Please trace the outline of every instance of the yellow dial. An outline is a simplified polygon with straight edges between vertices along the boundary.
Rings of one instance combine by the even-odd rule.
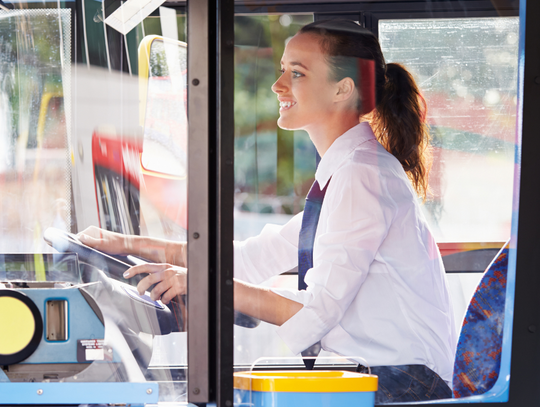
[[[9,355],[22,351],[30,342],[36,329],[34,317],[28,305],[16,298],[7,297],[0,297],[0,355]]]

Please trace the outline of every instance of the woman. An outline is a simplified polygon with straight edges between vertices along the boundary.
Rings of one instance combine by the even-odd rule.
[[[426,155],[429,139],[425,121],[425,105],[410,74],[398,64],[385,64],[377,38],[351,21],[327,21],[307,25],[287,43],[281,63],[282,75],[272,87],[280,103],[279,126],[286,129],[303,129],[308,133],[321,158],[314,188],[322,198],[314,223],[298,214],[284,226],[267,226],[259,236],[235,244],[235,309],[279,326],[276,331],[294,353],[300,353],[320,341],[322,348],[346,356],[363,356],[380,379],[376,402],[399,402],[451,397],[450,387],[456,339],[451,306],[440,255],[419,208],[417,195],[426,196],[428,165]],[[139,284],[139,292],[158,282],[151,294],[167,303],[173,296],[185,292],[185,269],[170,264],[185,266],[184,245],[145,238],[125,238],[109,233],[98,236],[93,228],[80,236],[85,243],[119,252],[133,252],[167,263],[133,267],[125,274],[128,278],[141,273],[150,273]],[[308,268],[296,291],[260,288],[256,284],[299,265],[300,244],[300,269]],[[374,95],[370,95],[361,84],[363,72],[374,71]],[[305,244],[303,223],[311,225],[312,240]],[[367,59],[369,70],[361,70]]]

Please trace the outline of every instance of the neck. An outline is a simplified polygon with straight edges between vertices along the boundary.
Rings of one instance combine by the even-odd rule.
[[[323,124],[319,123],[313,125],[305,129],[316,148],[319,155],[323,157],[326,152],[336,139],[345,133],[345,132],[359,124],[359,116],[356,114],[341,115],[337,115],[329,120],[326,118]]]

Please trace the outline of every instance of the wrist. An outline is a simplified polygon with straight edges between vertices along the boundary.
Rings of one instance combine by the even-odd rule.
[[[166,262],[165,253],[165,248],[164,241],[146,236],[131,236],[131,252],[136,254],[140,256],[153,262],[160,263]]]
[[[187,244],[184,242],[164,241],[165,261],[168,263],[180,266],[181,267],[187,267]]]

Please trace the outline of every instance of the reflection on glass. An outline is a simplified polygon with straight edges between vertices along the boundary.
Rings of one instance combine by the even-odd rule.
[[[504,18],[413,20],[382,20],[379,25],[379,38],[388,62],[400,62],[407,66],[415,76],[428,104],[428,119],[432,129],[434,162],[430,178],[432,196],[424,206],[438,242],[462,241],[505,242],[510,235],[512,191],[515,143],[515,120],[517,97],[517,82],[518,18]]]
[[[258,234],[267,223],[284,224],[295,214],[303,210],[305,197],[312,183],[316,166],[316,151],[306,132],[300,131],[287,131],[276,127],[279,107],[271,87],[280,73],[280,62],[286,40],[296,34],[299,28],[314,20],[312,15],[276,15],[272,16],[235,16],[235,209],[234,240],[243,240]],[[249,365],[259,357],[278,356],[294,356],[277,335],[273,325],[262,322],[256,329],[239,326],[235,326],[235,365]],[[297,283],[297,276],[282,276],[267,282],[268,286],[290,286],[294,288]]]
[[[139,45],[139,57],[141,94],[146,96],[141,103],[141,120],[144,124],[144,134],[141,159],[144,184],[141,190],[141,204],[144,215],[143,226],[149,235],[177,240],[185,240],[187,225],[187,105],[187,48],[185,43],[149,35]]]
[[[145,133],[142,158],[142,164],[146,169],[171,175],[186,177],[187,141],[187,111],[186,107],[187,95],[187,49],[185,43],[168,41],[161,39],[147,39],[142,46],[146,46],[147,41],[151,41],[149,53],[149,67],[148,90],[145,117]]]
[[[243,239],[258,234],[265,222],[284,223],[293,215],[302,211],[305,197],[313,181],[313,176],[316,165],[316,152],[307,134],[302,131],[287,131],[277,127],[278,104],[271,88],[279,74],[279,64],[286,40],[294,35],[300,27],[312,21],[313,15],[236,16],[235,21],[235,227],[235,239]]]
[[[3,199],[0,214],[0,252],[50,251],[40,236],[49,225],[68,231],[71,223],[69,161],[66,117],[69,113],[71,28],[71,15],[69,10],[58,10],[54,14],[48,10],[37,9],[6,12],[0,10],[0,124],[0,195],[11,199]]]
[[[514,162],[517,91],[518,18],[484,18],[480,19],[396,20],[381,21],[379,25],[380,42],[388,61],[397,61],[407,65],[418,81],[428,104],[428,119],[432,129],[434,162],[430,178],[432,195],[423,207],[438,242],[483,242],[474,249],[485,249],[474,252],[472,244],[441,246],[443,253],[448,252],[445,264],[447,271],[459,271],[458,263],[465,267],[462,271],[469,271],[474,261],[482,264],[477,273],[448,274],[448,280],[454,305],[454,311],[459,328],[475,289],[487,264],[479,259],[485,254],[488,262],[494,257],[493,248],[503,246],[503,242],[509,239],[511,226]],[[474,368],[483,369],[480,364]],[[484,388],[475,391],[482,393]]]
[[[287,42],[280,62],[281,74],[272,87],[280,104],[278,124],[282,128],[306,130],[322,158],[316,173],[317,179],[307,195],[303,214],[295,216],[284,226],[268,225],[258,237],[235,243],[235,308],[278,326],[275,330],[292,353],[310,357],[302,361],[309,370],[322,349],[340,354],[359,363],[357,372],[364,373],[364,359],[382,384],[374,399],[377,403],[411,401],[405,388],[412,382],[433,383],[430,395],[418,394],[419,399],[452,397],[450,386],[457,335],[442,261],[434,239],[421,212],[418,199],[427,192],[427,165],[424,154],[429,141],[428,127],[424,125],[425,114],[415,83],[406,69],[396,64],[386,66],[376,36],[355,22],[330,20],[309,24]],[[280,274],[291,272],[298,265],[298,275],[294,289],[275,286],[269,289],[257,285],[277,275],[272,283],[282,282]],[[278,160],[276,194],[283,192]],[[265,355],[275,352],[266,341]],[[277,148],[279,158],[280,142],[278,133]],[[374,112],[376,95],[379,102]]]
[[[436,19],[381,21],[379,29],[381,45],[387,61],[402,63],[413,73],[427,102],[430,130],[433,140],[433,162],[428,199],[423,208],[445,260],[448,281],[449,293],[454,303],[455,330],[459,333],[465,312],[482,273],[509,237],[510,231],[515,145],[515,113],[516,105],[518,20],[514,18],[491,19]],[[267,90],[275,78],[271,67],[279,62],[281,49],[272,42],[279,34],[288,39],[291,16],[237,18],[236,35],[235,132],[235,239],[242,240],[258,234],[265,223],[283,224],[302,209],[302,183],[309,183],[315,168],[315,160],[304,166],[311,158],[309,154],[296,156],[303,145],[297,132],[289,132],[287,142],[273,124],[276,116],[272,109],[273,96]],[[287,359],[292,353],[276,335],[274,327],[262,322],[255,330],[235,327],[235,363],[238,369],[248,366],[261,357],[272,359],[275,364],[302,364]],[[267,287],[297,289],[298,278],[294,269],[284,275],[274,277],[264,283]],[[287,156],[284,151],[295,151]],[[260,258],[267,253],[261,250]]]
[[[0,382],[23,384],[40,381],[46,395],[47,385],[60,381],[94,385],[85,387],[68,402],[73,404],[146,403],[186,401],[186,310],[183,297],[168,298],[151,296],[151,286],[139,293],[136,287],[142,276],[127,278],[124,274],[131,266],[143,264],[147,261],[184,264],[186,247],[180,242],[172,258],[161,258],[165,250],[157,236],[182,241],[186,235],[186,173],[187,125],[185,91],[186,63],[185,44],[167,49],[167,43],[157,41],[148,75],[141,78],[116,70],[129,46],[116,47],[115,38],[108,37],[98,13],[103,3],[88,0],[80,5],[86,8],[87,25],[81,42],[84,65],[71,67],[72,9],[24,9],[0,13],[0,216],[0,330],[13,329],[10,339],[17,338],[18,323],[26,325],[24,340],[8,343],[0,338]],[[105,231],[129,235],[121,251],[110,239],[100,245],[69,232],[91,231],[90,226],[103,227],[102,238],[113,236]],[[95,391],[96,382],[117,383],[113,395]],[[128,251],[141,236],[154,243]],[[13,303],[21,308],[25,321],[14,319]],[[17,402],[32,403],[25,395],[34,392],[20,390]],[[7,392],[2,395],[2,403],[10,401]],[[138,38],[133,35],[122,39],[128,42]],[[147,163],[140,159],[142,154],[151,159]],[[175,105],[166,113],[163,106]],[[116,257],[106,256],[102,252],[115,253]],[[172,57],[177,64],[166,63]],[[182,96],[175,101],[174,92]]]

